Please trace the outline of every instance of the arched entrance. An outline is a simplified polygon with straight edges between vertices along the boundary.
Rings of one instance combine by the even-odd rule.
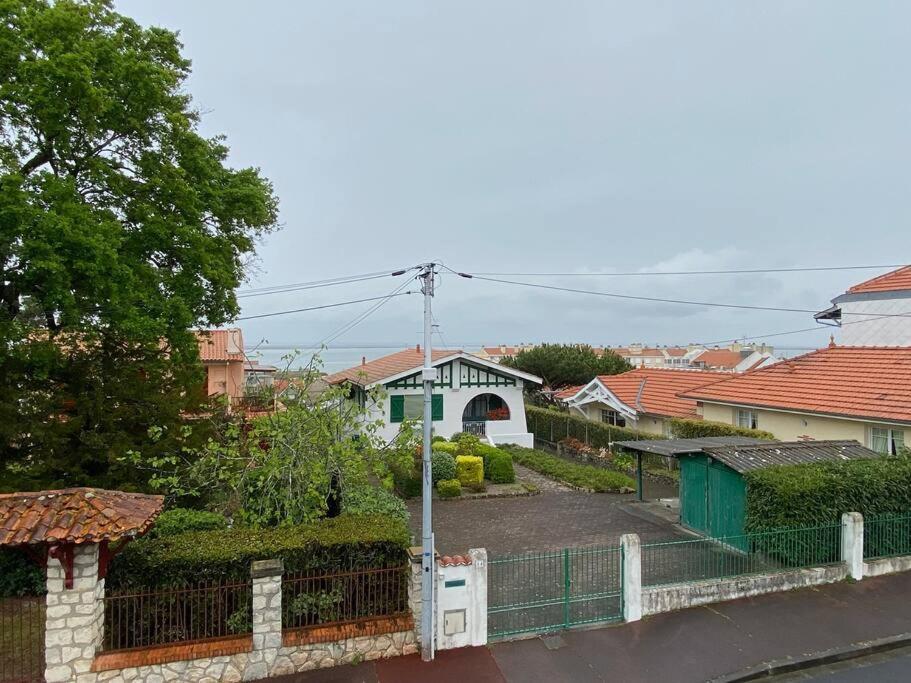
[[[500,396],[490,393],[485,393],[472,398],[468,403],[463,411],[462,419],[464,423],[481,423],[491,420],[506,420],[510,419],[510,412],[506,403]]]

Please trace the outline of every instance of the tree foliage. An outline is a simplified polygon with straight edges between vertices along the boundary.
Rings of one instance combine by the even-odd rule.
[[[174,32],[144,27],[114,11],[109,0],[0,0],[0,349],[0,487],[16,487],[20,482],[117,485],[130,480],[130,472],[119,471],[115,456],[129,447],[148,447],[147,428],[157,425],[172,426],[201,397],[188,389],[202,381],[192,326],[222,324],[239,312],[234,290],[241,281],[258,237],[275,227],[278,206],[270,185],[254,168],[232,169],[226,165],[228,149],[222,138],[205,139],[198,131],[199,115],[184,87],[191,67]]]
[[[521,351],[514,357],[507,357],[502,362],[507,366],[542,377],[546,386],[554,389],[574,385],[586,384],[598,375],[606,375],[617,374],[631,370],[632,366],[621,357],[609,350],[605,350],[599,355],[588,345],[565,345],[543,344],[536,347]]]

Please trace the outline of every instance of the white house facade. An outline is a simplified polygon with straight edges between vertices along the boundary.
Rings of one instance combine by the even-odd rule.
[[[533,447],[533,435],[527,431],[523,394],[526,383],[541,384],[540,378],[461,351],[434,350],[432,364],[437,372],[432,401],[433,433],[448,438],[457,432],[468,431],[493,444],[511,443]],[[423,420],[423,387],[421,381],[423,354],[418,346],[356,366],[325,378],[331,384],[349,383],[352,389],[352,398],[365,402],[369,420],[381,420],[383,424],[379,434],[388,441],[394,440],[405,420]],[[382,387],[381,398],[377,403],[366,404],[369,392],[378,387]]]

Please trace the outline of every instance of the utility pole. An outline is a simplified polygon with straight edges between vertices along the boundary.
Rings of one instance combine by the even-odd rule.
[[[422,266],[420,277],[423,281],[422,290],[424,297],[424,363],[422,371],[422,380],[424,392],[423,438],[422,539],[422,573],[421,652],[423,661],[431,661],[434,656],[434,540],[432,529],[432,474],[431,470],[432,394],[437,372],[432,366],[432,323],[431,302],[434,292],[434,262]]]

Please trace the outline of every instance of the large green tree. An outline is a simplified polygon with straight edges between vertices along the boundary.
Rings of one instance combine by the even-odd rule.
[[[596,375],[617,374],[633,368],[621,357],[609,350],[598,353],[588,345],[569,345],[543,344],[536,347],[521,351],[516,356],[504,359],[504,364],[543,378],[545,386],[554,389],[572,385],[584,384],[592,380]]]
[[[192,326],[222,324],[239,312],[234,290],[240,283],[258,237],[275,227],[278,207],[270,185],[254,168],[232,169],[226,164],[228,149],[221,138],[204,138],[198,131],[199,117],[184,86],[191,68],[176,34],[159,28],[146,28],[115,12],[107,0],[0,0],[0,478],[0,487],[40,484],[116,483],[130,476],[117,472],[117,459],[127,447],[145,447],[149,427],[174,425],[197,398],[201,377]]]

